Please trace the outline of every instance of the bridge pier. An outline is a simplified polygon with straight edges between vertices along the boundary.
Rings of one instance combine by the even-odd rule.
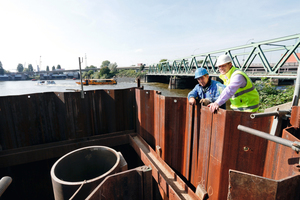
[[[150,82],[156,82],[169,84],[168,88],[171,89],[181,89],[194,88],[197,83],[197,81],[191,76],[181,76],[163,75],[146,75],[145,80],[145,82],[149,83]]]
[[[197,83],[197,81],[193,78],[195,77],[185,77],[171,76],[169,80],[169,84],[168,88],[171,89],[180,89],[193,88]]]
[[[152,76],[146,75],[145,80],[146,83],[155,82],[164,83],[168,83],[169,81],[169,77],[171,76],[157,75],[150,75]]]

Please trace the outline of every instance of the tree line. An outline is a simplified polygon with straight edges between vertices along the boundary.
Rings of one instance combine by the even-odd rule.
[[[146,72],[143,71],[145,66],[146,65],[141,65],[138,72],[137,72],[134,70],[123,70],[125,69],[118,70],[117,67],[117,63],[111,63],[110,61],[106,60],[102,62],[102,63],[99,71],[95,71],[95,69],[98,68],[92,65],[88,67],[88,66],[84,69],[90,69],[90,70],[83,73],[82,76],[83,78],[88,79],[105,79],[112,78],[116,76],[120,77],[124,76],[129,77],[133,77],[138,78],[136,77],[141,77],[145,76]]]
[[[32,72],[34,71],[33,68],[32,64],[28,64],[28,67],[26,68],[24,68],[23,64],[18,64],[17,69],[18,72]],[[0,75],[4,75],[4,73],[9,73],[9,71],[4,69],[1,60],[0,62]],[[57,67],[53,66],[52,69],[53,72],[56,69],[61,69],[61,66],[59,65],[55,66]],[[47,73],[49,70],[50,72],[50,69],[48,65],[46,68]]]

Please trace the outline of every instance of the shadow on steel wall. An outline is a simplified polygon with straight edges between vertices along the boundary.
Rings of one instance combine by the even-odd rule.
[[[0,97],[0,127],[1,131],[0,138],[0,143],[2,150],[6,150],[10,149],[54,142],[91,136],[119,131],[132,130],[135,128],[134,88],[129,89],[117,90],[105,90],[85,91],[85,99],[81,99],[79,92],[54,92],[14,96]]]

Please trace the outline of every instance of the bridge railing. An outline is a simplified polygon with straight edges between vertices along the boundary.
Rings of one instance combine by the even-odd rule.
[[[293,35],[259,42],[253,42],[250,44],[204,53],[196,55],[193,55],[179,59],[171,60],[154,64],[149,66],[148,74],[185,75],[194,74],[195,68],[203,67],[207,69],[210,74],[219,74],[218,68],[216,66],[217,57],[223,54],[227,54],[231,57],[234,66],[245,72],[256,73],[256,72],[273,75],[280,73],[289,73],[297,70],[300,60],[296,52],[300,45],[300,34]],[[294,69],[286,61],[293,55],[297,61],[293,65],[295,66]],[[276,56],[276,61],[272,65],[271,62]],[[258,62],[257,65],[253,64],[254,61]],[[279,68],[285,68],[282,70]]]

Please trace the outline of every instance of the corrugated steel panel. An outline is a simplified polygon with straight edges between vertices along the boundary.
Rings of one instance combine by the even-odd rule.
[[[276,175],[274,179],[279,180],[296,174],[300,174],[299,169],[300,164],[299,153],[298,153],[289,147],[288,147],[281,145],[279,146],[278,155],[277,153],[278,160],[276,168]],[[299,130],[298,130],[291,127],[290,128],[284,129],[282,134],[282,138],[287,140],[300,142],[299,138],[300,134]]]
[[[28,146],[60,141],[70,139],[86,137],[100,134],[126,130],[131,130],[135,128],[135,109],[134,105],[135,89],[126,89],[122,90],[105,90],[89,91],[85,92],[85,98],[81,99],[79,92],[54,92],[27,95],[0,97],[0,144],[3,150],[11,149]]]
[[[280,180],[276,180],[268,179],[263,177],[237,171],[231,170],[229,173],[229,185],[230,185],[228,193],[228,200],[253,199],[275,200],[286,199],[299,199],[300,197],[299,187],[300,181],[300,175],[296,175]]]
[[[208,179],[208,171],[210,156],[211,136],[212,126],[213,114],[207,108],[203,108],[202,110],[201,108],[201,117],[198,123],[201,126],[196,131],[200,134],[196,137],[198,138],[197,143],[198,149],[197,156],[198,160],[196,161],[197,165],[196,171],[196,175],[197,179],[192,182],[196,187],[198,183],[199,185],[200,183],[201,187],[207,190],[207,187],[206,187]],[[200,122],[201,119],[201,124]]]
[[[244,172],[262,175],[267,145],[267,141],[266,140],[238,130],[237,127],[239,124],[254,128],[255,129],[268,132],[270,128],[270,118],[261,118],[250,120],[250,113],[230,111],[220,109],[217,114],[213,115],[211,143],[207,189],[210,199],[225,199],[227,195],[228,181],[228,173],[229,169],[240,170]]]
[[[136,128],[137,132],[141,135],[152,148],[155,149],[155,145],[154,130],[154,97],[155,91],[137,89],[135,90],[136,100],[136,109],[137,115]]]
[[[193,121],[194,117],[194,106],[189,105],[189,103],[190,102],[186,101],[186,106],[187,110],[185,122],[186,123],[184,143],[183,155],[183,160],[182,167],[183,175],[189,182],[191,179],[191,165],[192,159],[193,139],[193,135],[194,125]]]

